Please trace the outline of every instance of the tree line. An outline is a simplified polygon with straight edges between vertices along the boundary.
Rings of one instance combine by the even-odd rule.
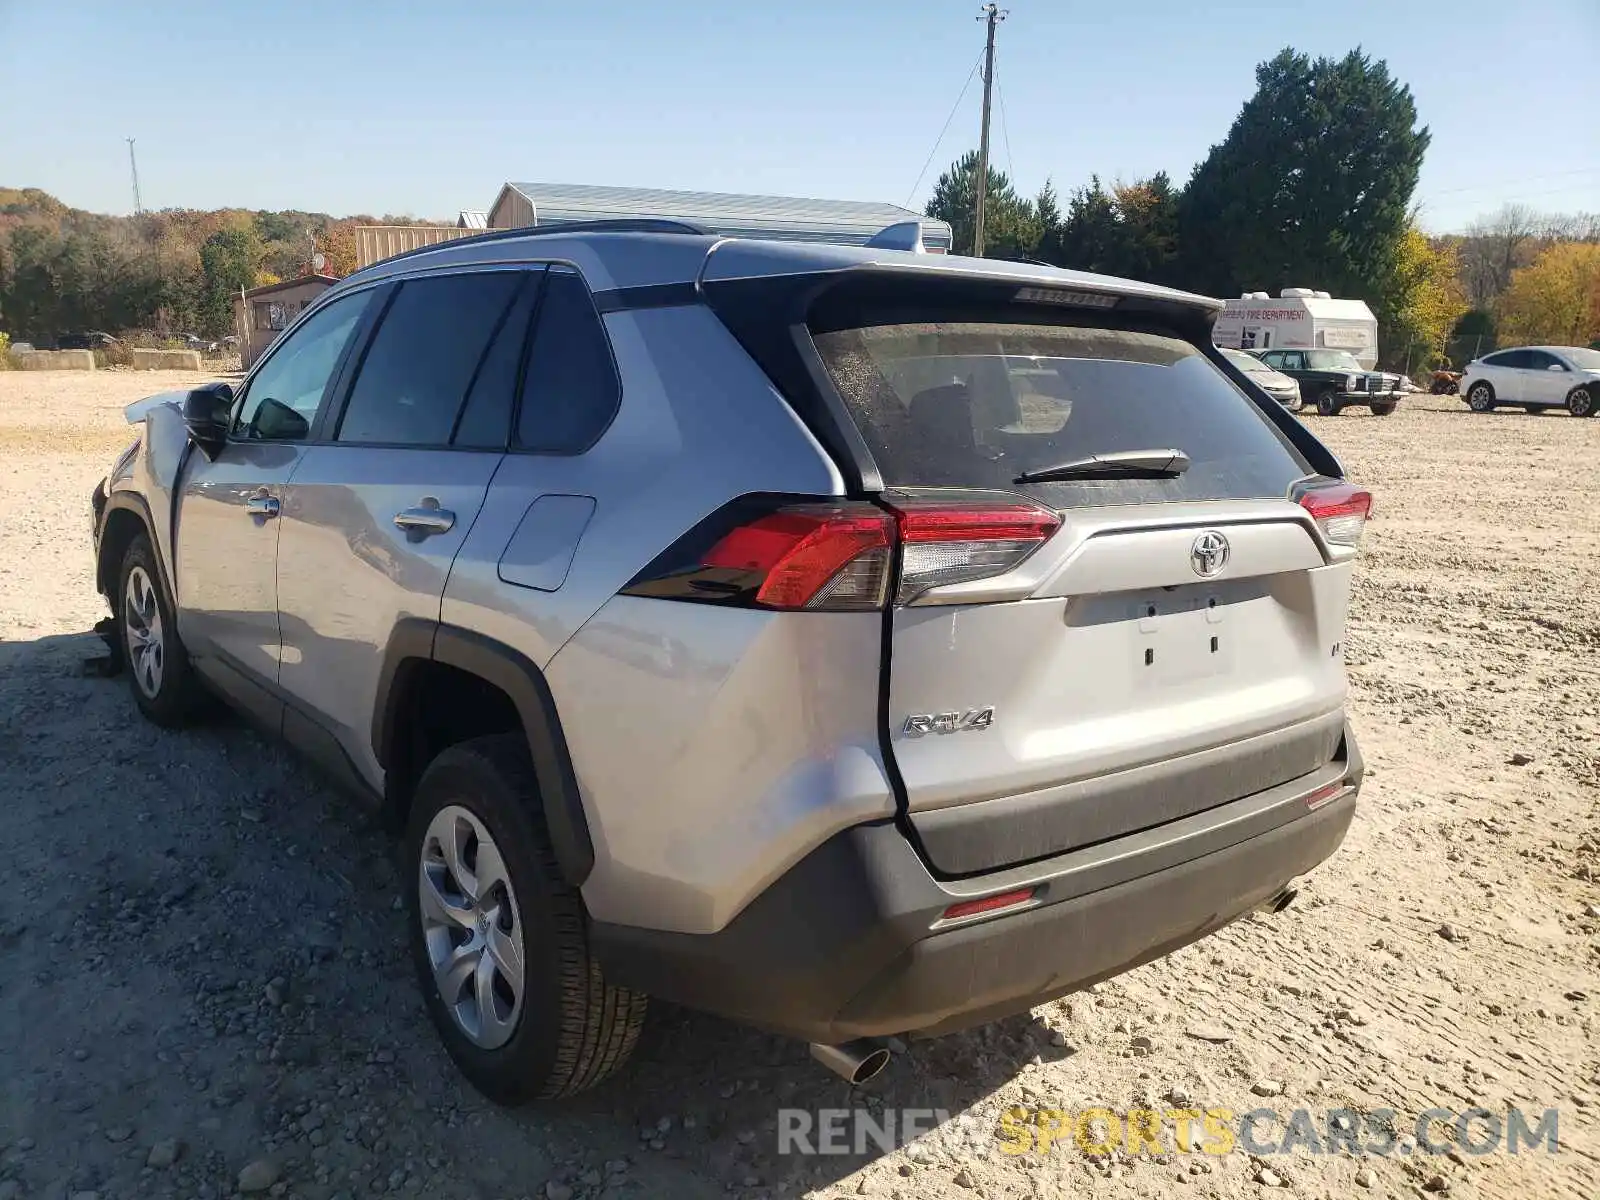
[[[1019,195],[1006,174],[990,166],[985,211],[985,253],[1134,278],[1222,297],[1300,285],[1367,302],[1379,319],[1381,348],[1387,365],[1416,368],[1441,357],[1459,328],[1514,338],[1585,343],[1600,335],[1600,231],[1600,219],[1588,216],[1547,218],[1515,205],[1453,237],[1429,237],[1419,226],[1412,201],[1430,133],[1418,120],[1411,90],[1393,77],[1385,63],[1355,50],[1341,58],[1316,58],[1286,49],[1256,69],[1256,88],[1226,134],[1180,187],[1164,172],[1130,183],[1107,186],[1096,176],[1062,202],[1050,182],[1032,199]],[[978,161],[976,152],[965,154],[940,177],[925,211],[952,224],[956,253],[971,253]]]
[[[233,332],[233,300],[241,290],[310,272],[314,253],[324,255],[324,273],[342,276],[356,269],[354,228],[362,223],[409,224],[412,218],[360,216],[336,219],[327,214],[296,211],[166,210],[122,218],[73,209],[42,190],[0,188],[0,327],[15,340],[45,344],[66,331],[193,333],[215,338]]]

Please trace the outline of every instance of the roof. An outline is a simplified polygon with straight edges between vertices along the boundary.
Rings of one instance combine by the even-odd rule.
[[[914,219],[923,221],[925,239],[934,246],[949,247],[952,233],[947,222],[890,203],[588,185],[507,182],[494,206],[498,208],[509,190],[522,195],[534,208],[536,225],[635,217],[671,217],[690,221],[727,236],[776,237],[792,240],[862,243],[888,226]]]
[[[645,229],[563,230],[558,226],[498,231],[437,244],[373,264],[349,277],[350,284],[470,264],[562,260],[576,267],[594,292],[765,276],[863,271],[911,276],[956,275],[1019,286],[1041,285],[1172,302],[1214,313],[1221,308],[1221,301],[1154,284],[1041,265],[817,241],[775,238],[719,238],[713,235]]]
[[[319,283],[326,287],[340,282],[337,277],[319,274],[309,274],[282,280],[276,283],[263,285],[244,292],[244,298],[250,299],[310,283]]]
[[[487,219],[487,213],[475,210],[461,210],[458,217],[457,227],[483,230],[488,228]]]

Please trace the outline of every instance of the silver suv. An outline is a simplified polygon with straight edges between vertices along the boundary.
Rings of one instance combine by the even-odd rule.
[[[1292,881],[1336,850],[1352,818],[1363,766],[1346,721],[1342,642],[1352,566],[1370,503],[1320,443],[1211,345],[1217,301],[1138,283],[1047,268],[875,248],[724,238],[668,221],[637,221],[467,238],[386,261],[346,279],[300,316],[242,382],[153,397],[128,409],[140,432],[92,499],[98,576],[139,709],[173,726],[215,694],[308,754],[402,828],[416,971],[444,1044],[473,1084],[502,1103],[562,1096],[597,1083],[627,1059],[652,995],[806,1040],[833,1068],[858,1081],[882,1066],[886,1036],[936,1034],[1017,1013],[1171,951],[1248,912],[1289,902]]]

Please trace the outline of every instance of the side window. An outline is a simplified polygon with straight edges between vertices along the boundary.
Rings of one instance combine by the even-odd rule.
[[[1555,356],[1543,351],[1535,350],[1525,351],[1529,358],[1528,367],[1535,370],[1548,371],[1553,365],[1565,369]]]
[[[413,279],[402,284],[390,303],[359,366],[337,433],[337,441],[412,446],[447,446],[466,397],[525,275],[519,272],[495,271]]]
[[[531,344],[515,441],[521,449],[558,454],[578,454],[588,449],[610,423],[620,400],[620,387],[604,328],[584,282],[576,273],[564,268],[549,269]]]
[[[1274,369],[1281,369],[1284,365],[1284,355],[1279,352],[1274,352],[1257,355],[1257,357],[1268,366]]]
[[[1511,364],[1507,361],[1510,355],[1499,353],[1486,356],[1481,360],[1482,365],[1490,367],[1506,367]]]
[[[335,368],[372,294],[369,290],[340,297],[320,309],[276,347],[250,381],[232,427],[234,437],[296,441],[305,439]]]
[[[1282,357],[1282,361],[1285,368],[1292,370],[1301,370],[1305,369],[1304,353],[1294,352],[1285,352]]]
[[[452,445],[465,448],[505,450],[510,436],[515,395],[530,323],[538,297],[541,272],[531,272],[528,282],[517,294],[477,373],[452,439]]]

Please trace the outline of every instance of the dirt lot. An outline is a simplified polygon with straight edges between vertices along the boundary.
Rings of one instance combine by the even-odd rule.
[[[850,1105],[849,1089],[810,1063],[802,1047],[677,1010],[658,1010],[633,1070],[601,1091],[559,1110],[500,1112],[463,1087],[438,1048],[412,983],[388,842],[366,817],[281,752],[227,719],[175,736],[138,721],[123,682],[82,675],[102,606],[91,583],[87,496],[127,436],[120,405],[186,378],[105,373],[0,375],[0,849],[0,1197],[216,1197],[249,1187],[316,1199],[377,1194],[474,1200],[526,1197],[1194,1195],[1596,1197],[1600,1187],[1600,721],[1600,420],[1467,413],[1456,400],[1413,400],[1388,420],[1356,412],[1315,425],[1379,499],[1358,573],[1349,643],[1354,717],[1372,771],[1350,839],[1284,916],[1250,919],[1168,959],[997,1029],[915,1046],[854,1101],[869,1108],[947,1108],[974,1141],[932,1136],[901,1151],[815,1157],[777,1154],[777,1109]],[[1004,1108],[1275,1108],[1258,1141],[1282,1143],[1291,1111],[1305,1108],[1325,1133],[1328,1109],[1396,1110],[1394,1153],[1191,1153],[1086,1154],[1071,1142],[1013,1158],[993,1138]],[[1432,1154],[1409,1144],[1420,1111],[1558,1108],[1560,1151]]]

